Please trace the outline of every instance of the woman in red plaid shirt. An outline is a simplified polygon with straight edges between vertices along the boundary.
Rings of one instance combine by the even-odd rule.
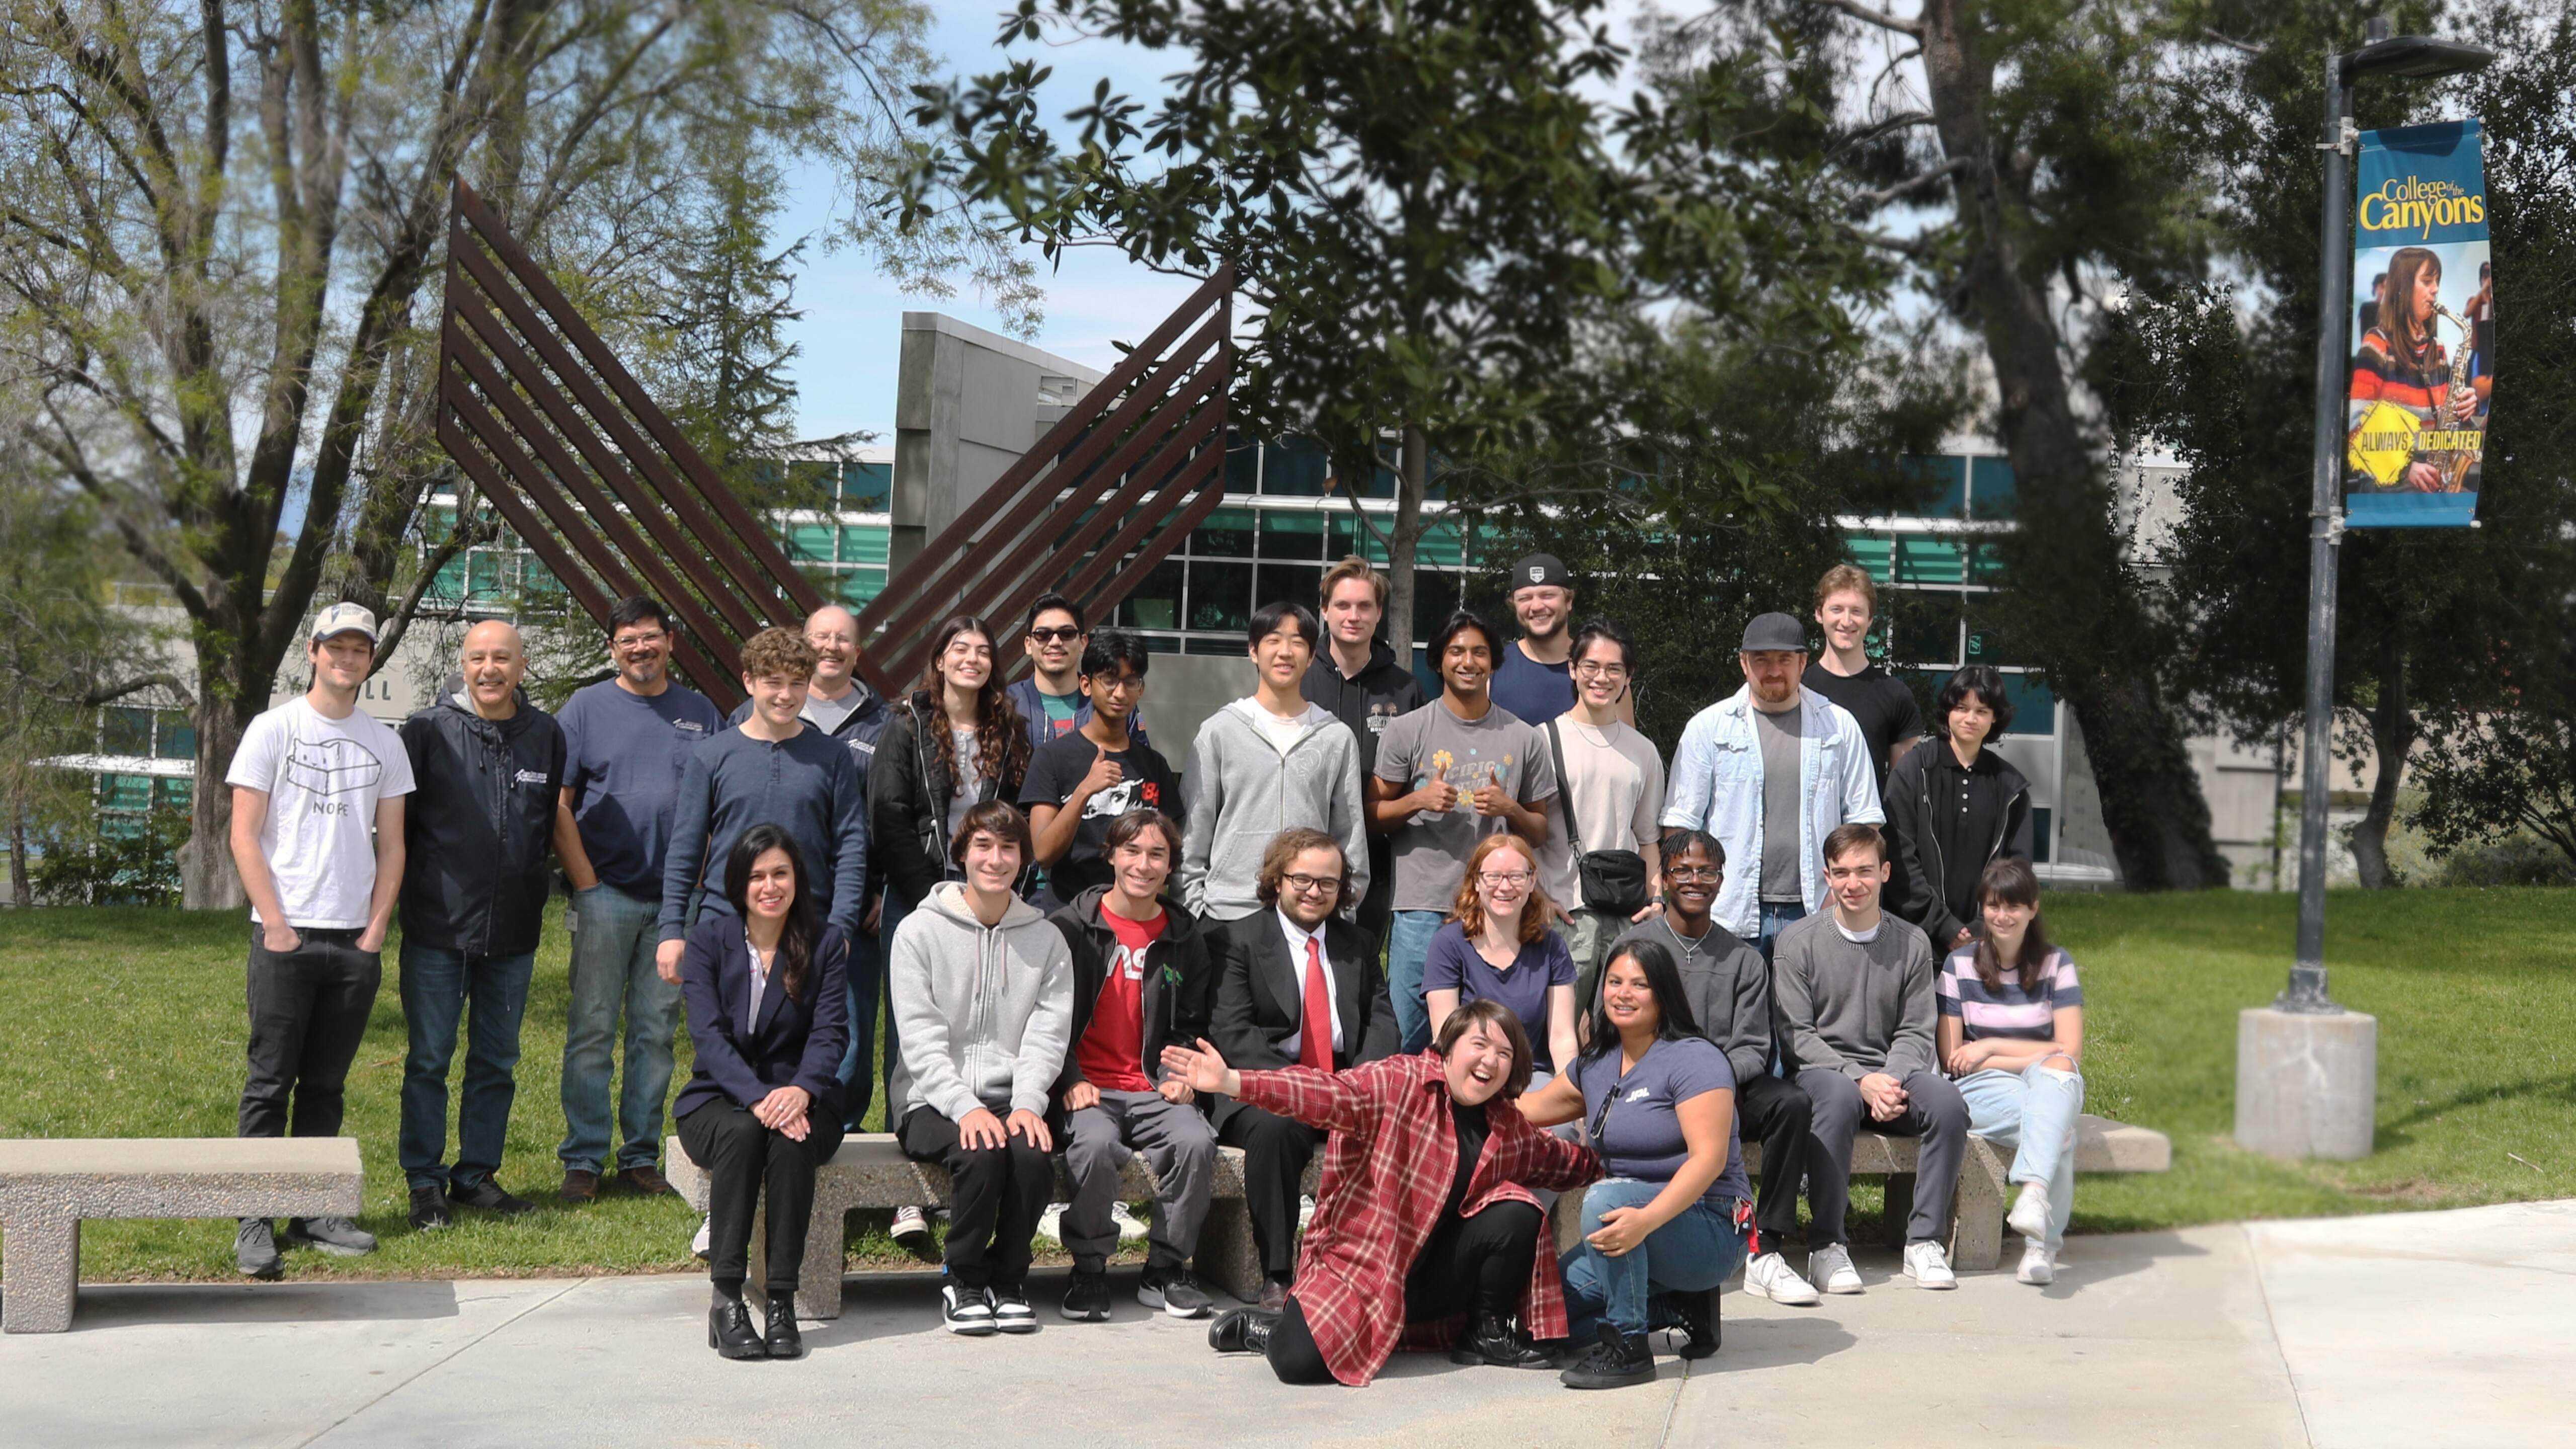
[[[1196,1050],[1166,1048],[1165,1065],[1200,1092],[1221,1094],[1331,1132],[1315,1215],[1306,1233],[1294,1284],[1281,1314],[1241,1308],[1217,1320],[1209,1339],[1220,1352],[1262,1352],[1282,1382],[1367,1384],[1411,1330],[1420,1348],[1455,1339],[1453,1362],[1527,1368],[1550,1366],[1530,1340],[1563,1338],[1567,1326],[1558,1264],[1538,1249],[1545,1218],[1529,1187],[1570,1191],[1600,1176],[1594,1153],[1535,1129],[1513,1105],[1531,1077],[1530,1045],[1516,1015],[1498,1002],[1477,1000],[1449,1014],[1431,1050],[1334,1072],[1298,1067],[1238,1073],[1203,1039]],[[1464,1314],[1468,1333],[1458,1340],[1453,1322]]]

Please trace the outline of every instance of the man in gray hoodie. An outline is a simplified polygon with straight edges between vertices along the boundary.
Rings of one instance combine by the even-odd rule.
[[[1027,822],[1017,809],[996,800],[969,809],[950,845],[965,880],[940,884],[898,927],[888,948],[888,982],[901,1060],[889,1084],[889,1118],[908,1157],[944,1164],[952,1183],[942,1300],[943,1326],[968,1336],[1036,1331],[1025,1287],[1038,1221],[1054,1189],[1053,1141],[1044,1119],[1071,1037],[1073,986],[1071,952],[1062,933],[1013,889],[1032,848]]]
[[[1194,742],[1182,783],[1186,817],[1179,881],[1182,902],[1200,921],[1222,923],[1260,911],[1257,882],[1267,846],[1283,830],[1318,829],[1339,840],[1353,873],[1342,911],[1347,917],[1367,891],[1369,863],[1362,799],[1360,745],[1349,727],[1330,711],[1306,701],[1301,690],[1321,637],[1315,614],[1298,603],[1269,603],[1252,615],[1247,649],[1257,668],[1257,692],[1209,715]]]
[[[1828,1293],[1859,1293],[1862,1284],[1850,1264],[1844,1227],[1853,1137],[1865,1117],[1874,1131],[1921,1138],[1903,1271],[1923,1289],[1955,1288],[1942,1243],[1968,1132],[1969,1111],[1955,1085],[1941,1073],[1935,1050],[1937,1010],[1934,956],[1921,929],[1880,909],[1880,894],[1889,876],[1885,842],[1875,826],[1853,822],[1828,833],[1823,850],[1831,911],[1799,920],[1782,932],[1775,950],[1774,981],[1783,1043],[1812,1108],[1807,1166],[1811,1215],[1809,1278]]]

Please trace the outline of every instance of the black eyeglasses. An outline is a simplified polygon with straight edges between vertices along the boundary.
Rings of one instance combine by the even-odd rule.
[[[1080,638],[1083,632],[1080,628],[1069,626],[1052,628],[1033,628],[1027,631],[1027,638],[1040,644],[1055,643],[1070,643]]]

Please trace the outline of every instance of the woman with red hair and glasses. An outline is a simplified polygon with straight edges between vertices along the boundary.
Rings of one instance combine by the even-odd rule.
[[[1425,1001],[1431,1026],[1436,1033],[1447,1015],[1464,1003],[1492,999],[1511,1009],[1532,1043],[1534,1086],[1543,1086],[1573,1058],[1576,1045],[1576,967],[1564,939],[1548,925],[1555,908],[1537,878],[1536,851],[1516,834],[1486,836],[1470,853],[1450,918],[1432,936],[1424,966]]]

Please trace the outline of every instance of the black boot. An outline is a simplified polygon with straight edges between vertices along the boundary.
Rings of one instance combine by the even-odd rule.
[[[1282,1315],[1249,1308],[1238,1308],[1220,1316],[1212,1323],[1209,1333],[1209,1345],[1218,1353],[1265,1354],[1270,1333]]]
[[[737,1289],[732,1291],[717,1289],[709,1315],[708,1344],[727,1359],[747,1360],[766,1359],[769,1355],[761,1336],[753,1326],[748,1310]]]
[[[803,1356],[804,1350],[796,1322],[795,1297],[793,1290],[771,1292],[768,1297],[765,1342],[767,1356],[774,1359],[795,1359]]]
[[[1471,1331],[1452,1347],[1450,1354],[1452,1363],[1528,1369],[1543,1369],[1550,1366],[1549,1356],[1531,1345],[1520,1333],[1509,1318],[1481,1310],[1475,1314]]]
[[[1673,1294],[1673,1305],[1685,1334],[1685,1341],[1677,1350],[1678,1356],[1687,1362],[1713,1357],[1721,1347],[1721,1308],[1717,1289],[1701,1292],[1686,1292]]]
[[[1598,1344],[1577,1363],[1563,1372],[1560,1379],[1566,1386],[1579,1389],[1607,1389],[1654,1382],[1656,1373],[1645,1335],[1624,1335],[1606,1322],[1600,1326]]]

